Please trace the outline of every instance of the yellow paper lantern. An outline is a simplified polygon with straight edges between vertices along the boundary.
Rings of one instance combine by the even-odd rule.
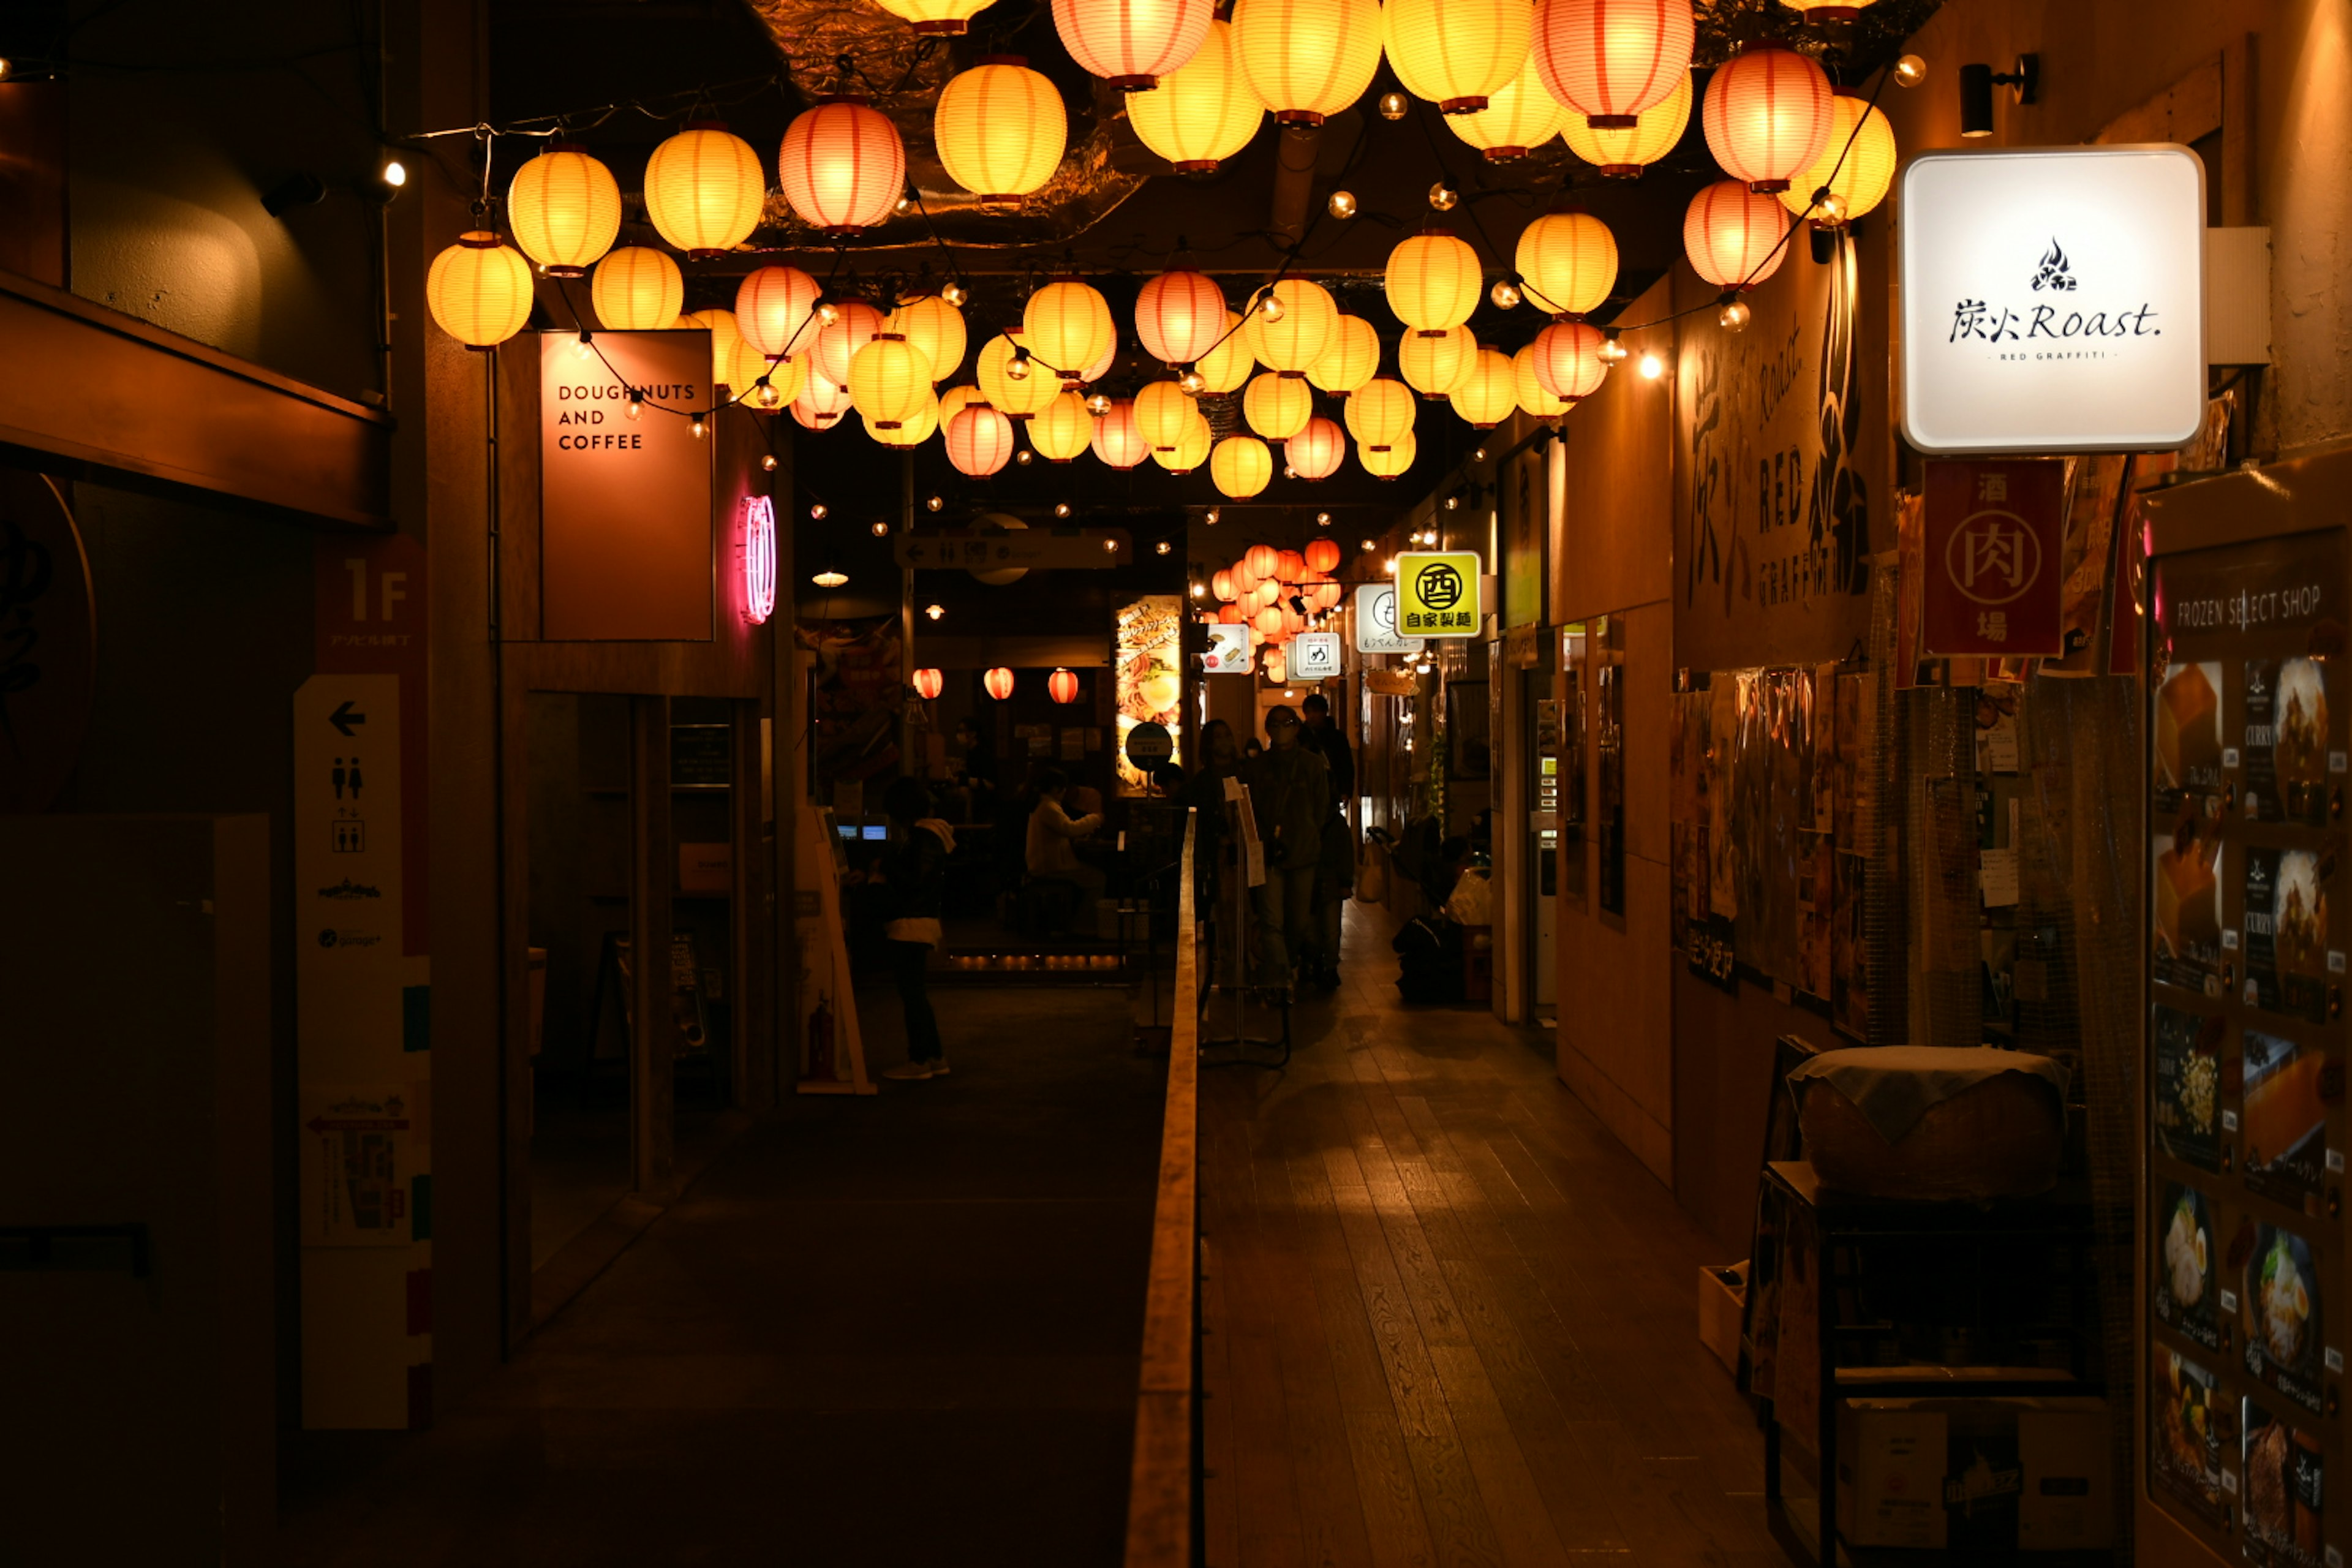
[[[1540,79],[1552,97],[1601,129],[1626,127],[1644,110],[1666,99],[1676,78],[1687,78],[1696,41],[1696,25],[1690,0],[1538,0],[1529,43]]]
[[[1381,348],[1376,330],[1363,318],[1342,313],[1337,320],[1336,328],[1323,354],[1308,369],[1307,380],[1321,390],[1344,396],[1356,391],[1378,374]]]
[[[1526,295],[1539,309],[1556,315],[1583,316],[1608,300],[1619,272],[1619,255],[1612,233],[1601,220],[1587,213],[1569,211],[1540,215],[1523,230],[1515,248],[1515,266]]]
[[[901,421],[895,423],[882,422],[861,409],[867,435],[881,445],[899,448],[918,447],[938,430],[938,403],[927,384],[922,388],[922,401]]]
[[[1262,493],[1272,478],[1273,458],[1265,443],[1251,436],[1234,435],[1216,443],[1211,457],[1211,474],[1218,491],[1229,499],[1245,500]]]
[[[982,342],[976,360],[977,381],[987,400],[1016,422],[1034,416],[1063,390],[1058,377],[1025,356],[1024,335],[1020,329],[1008,329]],[[1013,374],[1016,359],[1023,367],[1023,374]]]
[[[1339,426],[1326,416],[1317,416],[1284,444],[1286,465],[1298,479],[1313,481],[1328,478],[1339,468],[1345,458],[1346,438]],[[1303,559],[1298,572],[1292,576],[1304,575]]]
[[[1367,472],[1379,479],[1392,479],[1399,478],[1411,468],[1417,457],[1417,438],[1409,429],[1398,441],[1390,446],[1376,447],[1360,445],[1358,448],[1359,460]]]
[[[950,464],[968,477],[987,477],[1002,470],[1011,459],[1015,447],[1012,423],[999,411],[984,403],[971,403],[954,412],[944,423],[944,443]],[[942,397],[941,405],[944,413],[946,400]]]
[[[517,247],[551,278],[582,278],[610,249],[618,232],[622,211],[620,193],[610,171],[577,143],[551,140],[541,154],[523,163],[509,186],[507,213]]]
[[[1863,99],[1840,94],[1834,100],[1832,129],[1822,153],[1779,198],[1795,215],[1810,216],[1817,226],[1834,229],[1878,207],[1890,188],[1899,157],[1895,138],[1885,115]],[[1837,200],[1834,213],[1814,209],[1814,194],[1826,187]]]
[[[1157,89],[1127,93],[1129,121],[1144,146],[1167,160],[1178,173],[1210,173],[1247,146],[1265,119],[1265,107],[1251,88],[1235,56],[1231,25],[1216,19],[1188,64],[1160,78]]]
[[[748,144],[715,121],[693,122],[656,147],[646,164],[643,195],[647,216],[665,242],[698,259],[715,258],[744,242],[755,228],[763,210],[766,188],[761,161]]]
[[[1462,141],[1481,150],[1487,162],[1501,163],[1521,159],[1559,134],[1570,117],[1568,110],[1549,95],[1529,60],[1507,84],[1491,94],[1486,109],[1446,118],[1446,122]]]
[[[1381,7],[1384,45],[1392,69],[1408,92],[1434,103],[1448,116],[1487,109],[1490,100],[1517,75],[1529,58],[1531,12],[1528,0],[1387,0]]]
[[[883,331],[853,354],[848,383],[853,399],[867,419],[870,428],[897,430],[927,404],[935,406],[930,368],[919,351],[910,346],[903,335]]]
[[[1532,416],[1548,419],[1556,419],[1566,413],[1570,405],[1569,400],[1547,388],[1538,370],[1536,347],[1532,343],[1517,352],[1513,360],[1513,387],[1515,398],[1522,410]]]
[[[1152,458],[1170,473],[1180,475],[1196,470],[1209,457],[1213,441],[1213,435],[1204,417],[1188,405],[1190,418],[1174,447],[1165,450],[1154,447]]]
[[[1750,288],[1774,274],[1786,258],[1788,247],[1782,241],[1792,221],[1774,196],[1757,193],[1735,178],[1717,183],[1699,191],[1686,209],[1685,237],[1685,251],[1696,273],[1708,283],[1726,289]]]
[[[1416,416],[1415,401],[1409,388],[1396,381],[1380,377],[1365,384],[1349,399],[1345,411],[1348,428],[1361,447],[1390,447],[1412,432]]]
[[[1052,11],[1056,29],[1070,56],[1082,68],[1119,89],[1152,89],[1163,77],[1177,71],[1192,58],[1204,40],[1214,8],[1213,0],[1053,0]]]
[[[736,290],[735,325],[744,340],[768,358],[779,360],[807,353],[813,346],[816,329],[815,310],[824,289],[810,274],[788,266],[772,265],[760,268],[747,275]]]
[[[1223,292],[1213,279],[1196,270],[1175,268],[1154,276],[1139,288],[1135,312],[1137,333],[1146,352],[1171,368],[1192,363],[1213,350],[1229,318]]]
[[[1582,114],[1569,110],[1560,132],[1566,144],[1576,156],[1593,166],[1606,178],[1634,178],[1675,149],[1686,131],[1695,98],[1692,78],[1685,71],[1666,99],[1639,113],[1633,127],[1593,128]]]
[[[1241,389],[1257,365],[1239,315],[1229,310],[1225,314],[1225,329],[1215,347],[1194,363],[1196,370],[1203,380],[1203,394],[1223,395]]]
[[[936,294],[922,294],[905,300],[887,316],[887,330],[903,334],[910,344],[922,353],[929,365],[935,382],[953,374],[962,362],[967,350],[967,327],[959,310]]]
[[[677,265],[667,253],[647,247],[627,247],[610,251],[594,268],[591,293],[593,310],[603,328],[617,331],[667,330],[679,318],[683,304],[683,279]]]
[[[1233,14],[1234,39],[1244,76],[1258,98],[1284,123],[1315,126],[1354,105],[1370,84],[1381,58],[1382,26],[1378,0],[1236,0]]]
[[[500,243],[494,232],[478,230],[462,233],[457,243],[438,253],[428,271],[425,292],[431,314],[443,330],[471,349],[488,350],[513,336],[527,322],[534,299],[530,267],[520,253]]]
[[[970,19],[992,4],[994,0],[875,0],[879,8],[911,24],[911,32],[925,36],[957,37],[966,35]]]
[[[790,406],[795,420],[805,427],[819,431],[829,428],[854,407],[848,388],[831,380],[813,363],[802,391]]]
[[[1027,67],[1024,56],[991,56],[950,80],[940,94],[934,115],[935,145],[940,163],[952,180],[986,204],[1011,205],[1045,184],[1056,169],[1066,145],[1067,118],[1060,95],[1047,78]]]
[[[1484,290],[1484,274],[1475,249],[1446,228],[1433,226],[1401,240],[1392,249],[1386,264],[1385,285],[1391,309],[1410,330],[1440,331],[1466,322],[1478,305]]]
[[[1179,446],[1191,420],[1201,417],[1192,403],[1175,382],[1163,380],[1148,384],[1139,393],[1133,405],[1138,430],[1155,453],[1174,451]]]
[[[1313,398],[1306,381],[1272,373],[1261,374],[1249,384],[1244,398],[1244,416],[1252,429],[1267,440],[1284,440],[1297,433],[1313,416]]]
[[[1448,396],[1467,380],[1477,362],[1479,345],[1466,326],[1455,326],[1437,334],[1409,331],[1399,342],[1399,371],[1404,381],[1425,398],[1434,400]]]
[[[906,160],[897,124],[856,94],[825,98],[793,120],[782,141],[778,162],[781,188],[793,212],[830,237],[847,237],[888,220],[906,187]]]
[[[773,412],[794,400],[805,385],[809,362],[807,354],[771,362],[747,340],[738,338],[728,374],[721,378],[738,402],[765,412]]]
[[[954,416],[965,407],[977,404],[986,405],[988,401],[976,385],[966,384],[946,389],[939,394],[941,426],[943,430],[952,423]]]
[[[1547,392],[1571,405],[1597,392],[1606,377],[1610,366],[1601,354],[1607,341],[1601,330],[1582,321],[1560,321],[1545,328],[1528,347],[1538,384]]]
[[[850,365],[856,353],[884,330],[886,319],[880,310],[864,300],[852,299],[834,302],[835,320],[816,331],[812,353],[814,364],[829,381],[847,384]]]
[[[1093,435],[1094,416],[1088,411],[1085,395],[1073,390],[1061,393],[1028,423],[1029,438],[1034,449],[1050,462],[1067,463],[1088,449]]]
[[[1131,469],[1144,460],[1150,450],[1137,424],[1133,400],[1114,399],[1108,411],[1096,421],[1091,441],[1096,456],[1108,466],[1119,469]]]
[[[1703,126],[1709,149],[1724,170],[1759,194],[1777,194],[1790,188],[1793,179],[1822,153],[1830,135],[1835,94],[1823,68],[1808,56],[1785,47],[1747,46],[1714,72],[1703,100]]]
[[[710,332],[712,375],[713,384],[725,381],[733,374],[743,341],[734,313],[722,308],[684,313],[678,320],[677,330],[703,330]]]
[[[1508,416],[1516,405],[1512,357],[1494,348],[1481,348],[1474,360],[1469,375],[1449,396],[1456,414],[1477,429],[1491,428]]]
[[[1065,383],[1074,384],[1086,378],[1087,372],[1116,343],[1116,327],[1108,304],[1099,291],[1076,278],[1061,278],[1049,282],[1031,295],[1024,312],[1024,337],[1034,358],[1059,375]]]
[[[1319,285],[1301,278],[1284,278],[1252,297],[1243,329],[1253,358],[1271,370],[1302,375],[1328,347],[1339,313],[1329,293]],[[1269,296],[1278,303],[1279,315],[1271,317],[1261,303]]]

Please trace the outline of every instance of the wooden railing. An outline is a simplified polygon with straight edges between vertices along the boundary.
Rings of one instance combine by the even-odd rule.
[[[1143,1332],[1125,1556],[1126,1568],[1191,1568],[1196,1553],[1198,1279],[1197,1125],[1199,984],[1194,890],[1195,822],[1188,817],[1180,869],[1176,969],[1161,1152]]]

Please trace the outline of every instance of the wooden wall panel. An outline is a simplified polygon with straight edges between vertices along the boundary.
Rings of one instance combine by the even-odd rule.
[[[1661,327],[1623,339],[1633,357],[1612,372],[1600,392],[1578,406],[1565,420],[1566,476],[1559,534],[1554,540],[1551,622],[1561,624],[1666,599],[1670,591],[1673,534],[1674,384],[1671,376],[1645,382],[1635,368],[1642,353],[1654,351],[1671,363],[1672,329]],[[1663,279],[1626,310],[1627,318],[1641,321],[1666,312],[1670,289]]]

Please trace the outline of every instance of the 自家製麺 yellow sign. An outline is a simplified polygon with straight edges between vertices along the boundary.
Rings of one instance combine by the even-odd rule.
[[[1479,581],[1484,563],[1476,552],[1406,552],[1398,556],[1396,631],[1404,637],[1468,637],[1476,635],[1480,626]]]

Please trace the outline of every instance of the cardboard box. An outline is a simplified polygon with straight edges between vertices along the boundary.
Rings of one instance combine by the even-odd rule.
[[[1737,1376],[1749,1263],[1744,1262],[1727,1267],[1703,1266],[1699,1271],[1698,1300],[1699,1339],[1727,1369]]]
[[[1851,1546],[1938,1549],[1990,1554],[2018,1551],[2106,1551],[2113,1542],[2113,1496],[2106,1402],[2083,1395],[2027,1398],[1849,1399],[1841,1404],[1838,1443],[1839,1529]]]

